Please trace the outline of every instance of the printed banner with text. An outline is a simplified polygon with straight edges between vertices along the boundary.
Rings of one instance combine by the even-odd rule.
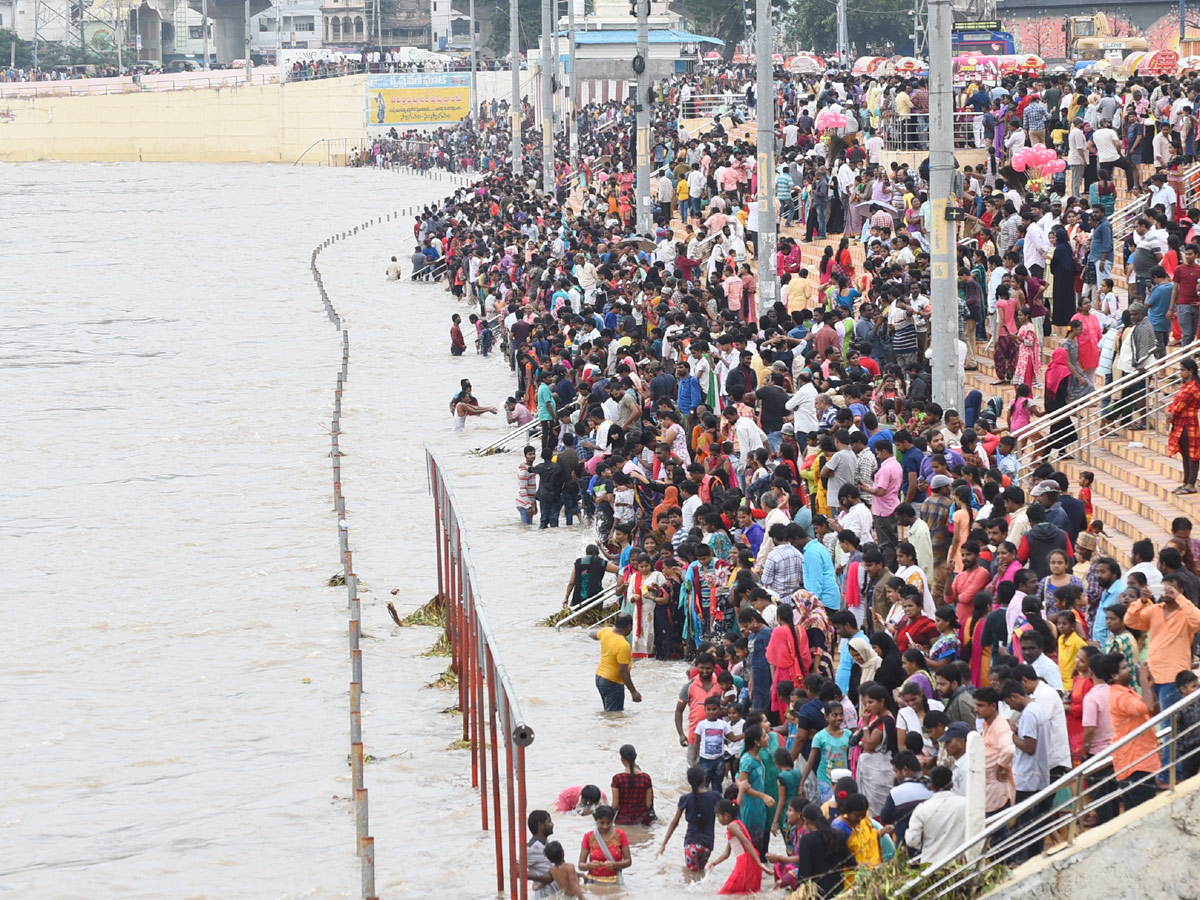
[[[470,75],[465,73],[431,73],[427,74],[379,74],[366,76],[366,119],[369,127],[376,128],[398,126],[456,123],[470,115]]]

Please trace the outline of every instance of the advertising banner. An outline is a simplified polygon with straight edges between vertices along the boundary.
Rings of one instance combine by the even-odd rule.
[[[436,124],[451,124],[459,122],[470,114],[470,77],[468,73],[395,74],[366,75],[366,120],[369,127],[376,128]]]

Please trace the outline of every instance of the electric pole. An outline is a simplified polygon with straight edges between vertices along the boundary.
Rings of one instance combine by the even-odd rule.
[[[963,397],[963,373],[959,363],[958,336],[956,250],[956,224],[947,214],[958,209],[951,195],[954,168],[952,64],[951,57],[951,0],[928,0],[928,43],[930,54],[929,90],[930,128],[929,139],[931,226],[931,309],[932,387],[933,399],[944,408],[961,408]]]
[[[840,68],[848,65],[847,61],[849,53],[848,48],[847,17],[846,0],[838,0],[837,11],[837,43],[838,67]]]
[[[208,0],[202,0],[201,8],[203,33],[203,67],[206,71],[210,70],[209,35]]]
[[[244,65],[247,85],[252,84],[251,40],[252,33],[251,28],[250,0],[245,0],[244,4],[245,24],[245,56]]]
[[[772,60],[773,36],[770,14],[770,0],[756,0],[755,48],[757,71],[756,99],[757,121],[757,171],[759,247],[755,248],[758,261],[759,309],[768,309],[778,298],[776,262],[777,226],[775,187],[774,110],[773,64]]]
[[[543,192],[549,196],[553,196],[555,192],[553,115],[553,103],[554,97],[552,81],[553,69],[549,65],[553,42],[551,31],[551,11],[554,0],[543,0],[542,12],[541,68],[543,117],[542,126],[542,148]]]
[[[514,178],[520,181],[522,174],[522,108],[520,87],[519,18],[518,0],[510,0],[510,46],[511,68],[511,107],[510,111],[511,125],[511,162]]]
[[[470,0],[469,8],[470,48],[471,65],[470,74],[471,114],[473,118],[477,116],[479,100],[477,79],[475,2]],[[481,124],[479,120],[475,119],[477,125]]]
[[[653,234],[653,221],[651,201],[650,164],[651,131],[649,105],[649,88],[650,84],[648,18],[650,0],[635,0],[637,7],[637,55],[640,65],[635,67],[637,78],[637,94],[635,104],[637,136],[636,149],[636,198],[637,202],[636,219],[638,234],[643,237]]]
[[[35,0],[34,5],[34,25],[32,57],[33,70],[35,74],[35,79],[39,68],[38,52],[39,38],[40,12],[40,0]]]
[[[557,124],[561,120],[562,98],[562,85],[559,77],[561,57],[559,46],[559,31],[560,11],[559,0],[554,0],[553,19],[553,49],[552,80],[555,86],[554,96],[555,130],[557,134]]]
[[[578,162],[579,129],[578,122],[578,97],[576,67],[576,33],[575,10],[576,0],[567,0],[568,6],[569,71],[569,103],[568,108],[570,135],[569,141],[571,166],[573,170]]]

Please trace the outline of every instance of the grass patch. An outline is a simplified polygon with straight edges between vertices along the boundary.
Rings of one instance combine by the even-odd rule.
[[[614,611],[617,606],[602,607],[590,610],[572,621],[570,627],[589,627],[596,624]],[[563,607],[543,620],[540,624],[547,627],[554,627],[560,621],[572,614],[573,610],[567,607]]]
[[[402,627],[425,626],[445,628],[446,622],[445,607],[440,597],[435,596],[427,603],[407,616],[401,618],[390,600],[387,605],[389,612],[396,623]]]
[[[450,657],[452,654],[452,649],[448,637],[443,630],[439,635],[433,646],[421,654],[423,657]]]
[[[432,682],[426,686],[430,688],[443,689],[452,689],[458,687],[458,675],[449,667],[445,672]]]

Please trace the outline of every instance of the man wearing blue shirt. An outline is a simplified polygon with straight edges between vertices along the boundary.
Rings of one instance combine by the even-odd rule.
[[[788,526],[788,538],[803,555],[803,586],[810,592],[819,598],[827,610],[836,611],[841,608],[841,595],[838,587],[832,558],[827,550],[820,542],[813,539],[805,529],[794,523]]]
[[[849,651],[849,642],[858,636],[866,640],[866,636],[859,627],[853,613],[849,612],[838,612],[831,615],[830,619],[839,638],[838,667],[835,673],[835,681],[843,693],[849,693],[854,663]]]
[[[554,393],[550,386],[550,382],[554,376],[550,370],[542,370],[536,396],[537,406],[537,415],[543,450],[553,451],[556,443],[557,431],[555,424],[557,406],[554,397]]]
[[[1155,333],[1160,357],[1165,352],[1171,329],[1171,309],[1174,287],[1171,278],[1162,266],[1155,266],[1150,273],[1154,286],[1147,295],[1145,301],[1148,319]]]
[[[1090,213],[1092,228],[1088,259],[1088,265],[1094,267],[1096,275],[1095,283],[1085,286],[1084,291],[1095,295],[1104,280],[1111,277],[1113,258],[1113,241],[1112,228],[1101,205],[1093,206]]]
[[[676,366],[677,396],[677,404],[681,412],[685,415],[689,414],[702,400],[702,394],[701,387],[698,381],[690,372],[690,368],[686,362],[680,361]]]
[[[1101,556],[1094,563],[1101,594],[1091,632],[1091,640],[1102,648],[1107,646],[1109,635],[1105,614],[1106,610],[1120,603],[1126,585],[1121,572],[1120,565],[1113,558]]]

